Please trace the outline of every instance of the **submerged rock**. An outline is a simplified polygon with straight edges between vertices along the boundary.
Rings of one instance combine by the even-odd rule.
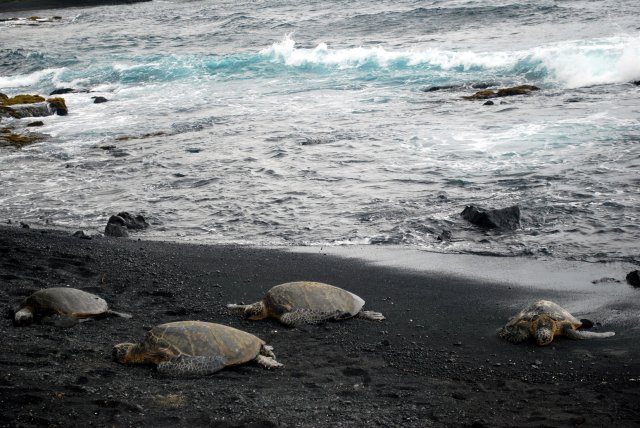
[[[46,134],[30,133],[22,134],[14,133],[11,128],[2,128],[0,131],[0,146],[9,145],[17,147],[21,147],[25,145],[41,141],[46,138]]]
[[[461,213],[462,217],[471,223],[481,227],[492,229],[503,229],[514,230],[520,227],[520,209],[518,206],[514,206],[498,209],[486,209],[478,207],[471,205],[473,206],[467,206]]]
[[[628,283],[634,287],[640,287],[640,271],[638,270],[634,270],[627,274],[626,279]]]
[[[421,91],[425,92],[433,92],[443,90],[454,89],[460,87],[460,85],[444,85],[440,86],[433,86],[426,88]]]
[[[76,90],[72,88],[59,88],[61,89],[57,89],[51,92],[49,95],[58,95],[76,92]]]
[[[94,101],[95,104],[104,103],[108,101],[105,97],[99,96],[92,96],[94,97],[90,97],[95,100]]]

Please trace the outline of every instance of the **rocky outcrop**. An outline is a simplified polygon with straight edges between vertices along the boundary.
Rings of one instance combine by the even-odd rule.
[[[498,209],[485,209],[471,205],[466,207],[461,214],[462,217],[471,223],[478,226],[489,229],[497,229],[514,230],[520,227],[520,209],[518,206],[514,206]]]
[[[0,98],[0,117],[16,118],[18,119],[28,117],[38,117],[47,116],[55,114],[62,115],[66,115],[68,112],[64,98],[52,98],[46,99],[38,95],[18,95],[10,98]]]
[[[121,212],[116,215],[111,215],[105,228],[105,236],[124,237],[130,236],[128,230],[138,230],[147,228],[149,225],[142,215],[134,216],[127,212]]]
[[[99,96],[92,96],[94,97],[90,97],[95,100],[94,101],[95,104],[104,103],[108,101],[105,97]]]
[[[477,92],[473,95],[469,96],[465,96],[462,98],[469,100],[483,100],[491,98],[503,97],[519,95],[525,95],[530,93],[530,92],[539,90],[541,88],[531,85],[519,85],[521,86],[510,87],[498,89],[497,91],[491,90],[482,90]]]

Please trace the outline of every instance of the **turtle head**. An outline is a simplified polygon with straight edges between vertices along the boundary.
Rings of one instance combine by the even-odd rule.
[[[548,345],[552,342],[555,335],[556,326],[555,325],[555,321],[550,317],[545,315],[541,315],[534,318],[532,324],[531,323],[532,335],[536,341],[539,346],[544,346]]]
[[[33,310],[29,307],[24,307],[19,310],[15,312],[14,319],[14,325],[24,325],[31,324],[33,320]]]
[[[138,346],[136,344],[130,343],[122,343],[116,344],[113,348],[112,354],[114,360],[122,364],[133,363],[137,362],[134,356],[135,352],[131,352]]]
[[[268,317],[267,309],[263,302],[256,302],[256,303],[249,305],[245,308],[244,313],[245,318],[252,320],[260,320]]]
[[[258,320],[263,319],[268,317],[268,312],[266,307],[262,301],[248,305],[238,304],[228,304],[227,308],[240,311],[243,313],[245,318],[252,320]]]

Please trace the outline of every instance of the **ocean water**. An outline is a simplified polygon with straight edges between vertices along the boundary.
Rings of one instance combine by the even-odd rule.
[[[44,118],[45,141],[22,148],[0,147],[0,220],[102,232],[109,216],[123,210],[144,215],[152,225],[142,236],[170,240],[261,245],[399,245],[432,251],[602,261],[622,260],[640,264],[640,87],[632,82],[640,80],[640,4],[637,0],[339,1],[156,1],[140,4],[0,14],[0,18],[12,16],[62,16],[59,21],[31,26],[0,22],[0,93],[45,93],[64,86],[93,92],[64,94],[70,115]],[[470,203],[493,209],[517,204],[522,209],[522,228],[512,232],[483,231],[463,220],[459,213]],[[462,98],[476,92],[479,84],[501,87],[528,84],[541,88],[530,95],[496,99],[493,106]],[[0,126],[22,127],[32,119],[2,120]],[[443,230],[451,231],[452,239],[441,243],[437,238]],[[95,105],[91,96],[104,96],[109,102]]]

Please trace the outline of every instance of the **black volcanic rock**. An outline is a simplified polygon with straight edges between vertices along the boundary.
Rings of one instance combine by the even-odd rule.
[[[471,205],[466,207],[461,214],[462,217],[471,223],[484,228],[493,229],[501,229],[514,230],[520,227],[520,209],[518,206],[514,206],[497,209],[485,209]]]
[[[121,212],[116,215],[111,215],[105,228],[105,236],[124,237],[129,236],[128,230],[138,230],[147,228],[149,225],[141,214],[135,216],[127,212]]]
[[[58,95],[70,93],[75,92],[75,89],[71,88],[59,88],[61,89],[57,89],[51,92],[50,95]]]
[[[104,232],[105,236],[122,237],[127,237],[129,236],[126,225],[125,221],[122,217],[118,216],[111,216],[109,219]]]
[[[131,214],[127,212],[121,212],[116,215],[124,220],[124,225],[129,229],[143,229],[148,227],[150,225],[146,221],[142,215],[136,215],[135,217]]]
[[[626,279],[629,284],[635,287],[640,287],[640,272],[639,270],[635,270],[626,275]]]

